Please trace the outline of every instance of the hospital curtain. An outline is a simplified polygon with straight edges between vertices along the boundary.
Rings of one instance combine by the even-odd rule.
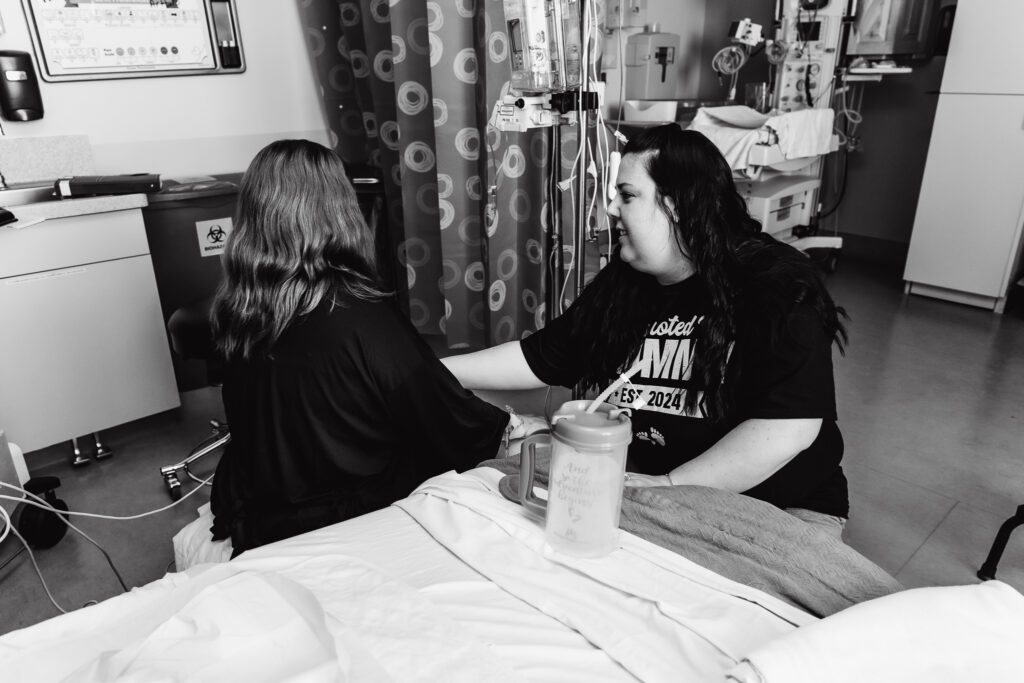
[[[573,126],[533,129],[523,133],[498,131],[486,123],[511,75],[502,0],[362,0],[298,0],[311,56],[318,74],[335,150],[349,164],[368,163],[383,170],[389,237],[399,269],[398,286],[413,323],[424,334],[445,334],[449,348],[478,348],[517,339],[542,326],[563,292],[571,299],[572,283],[566,277],[573,255],[572,244],[572,199],[551,180],[566,177],[576,155],[577,133]]]

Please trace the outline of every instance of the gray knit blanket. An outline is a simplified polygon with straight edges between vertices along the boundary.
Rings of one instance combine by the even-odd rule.
[[[819,617],[825,617],[855,604],[902,590],[902,586],[890,575],[858,552],[827,532],[803,521],[768,503],[744,495],[702,486],[676,486],[672,487],[625,487],[620,523],[621,529],[683,556],[695,563],[737,582],[756,588]],[[494,468],[506,474],[499,487],[503,495],[510,500],[518,501],[518,458],[487,460],[479,465]],[[535,485],[547,487],[549,455],[538,451]]]

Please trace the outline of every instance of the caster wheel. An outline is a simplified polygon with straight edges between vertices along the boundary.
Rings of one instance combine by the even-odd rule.
[[[838,267],[839,259],[839,250],[832,250],[829,254],[824,264],[826,272],[831,273],[835,273]]]
[[[166,486],[167,484],[169,497],[174,501],[180,500],[182,496],[181,483],[175,474],[172,474],[164,476]]]
[[[100,460],[108,458],[113,455],[113,450],[105,446],[99,446],[96,451],[94,455],[95,459]]]

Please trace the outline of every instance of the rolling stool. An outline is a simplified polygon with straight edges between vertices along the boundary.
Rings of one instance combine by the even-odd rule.
[[[1011,534],[1018,527],[1024,525],[1024,505],[1019,505],[1015,514],[1004,522],[999,529],[986,559],[977,573],[978,577],[983,580],[992,580],[996,578],[996,569]]]
[[[208,381],[212,386],[219,386],[221,382],[218,372],[219,367],[209,325],[209,314],[213,296],[178,308],[170,317],[168,325],[172,349],[183,359],[198,359],[206,361]],[[181,484],[178,473],[183,472],[199,484],[205,482],[189,471],[190,464],[226,445],[231,440],[228,424],[211,419],[212,434],[195,447],[185,459],[172,465],[161,467],[160,471],[172,501],[182,497]]]

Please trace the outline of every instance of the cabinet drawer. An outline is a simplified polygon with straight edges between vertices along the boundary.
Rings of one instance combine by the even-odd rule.
[[[0,419],[9,439],[28,452],[179,406],[171,357],[149,256],[137,256],[14,278],[0,279],[0,308],[4,332],[0,339]]]
[[[140,208],[45,220],[46,221],[20,229],[0,229],[0,278],[148,254],[149,250]]]

